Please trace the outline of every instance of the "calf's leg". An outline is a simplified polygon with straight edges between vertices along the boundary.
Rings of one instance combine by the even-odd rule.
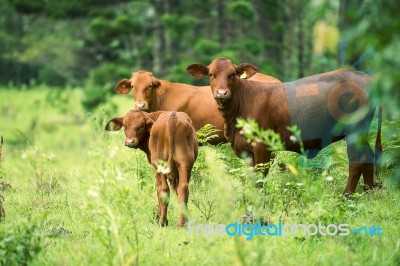
[[[159,224],[160,226],[164,226],[168,225],[167,214],[168,202],[170,194],[170,190],[167,181],[165,174],[157,173],[156,177],[157,187],[158,206],[159,212]]]
[[[178,224],[179,227],[183,227],[185,225],[186,221],[185,214],[188,211],[187,206],[189,195],[189,187],[188,185],[189,183],[192,166],[179,166],[178,169],[179,173],[178,186],[176,191],[178,199],[178,203],[180,208],[180,215],[179,219]]]

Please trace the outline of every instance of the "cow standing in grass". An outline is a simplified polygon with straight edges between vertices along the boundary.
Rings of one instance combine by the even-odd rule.
[[[186,70],[193,76],[199,78],[208,76],[216,104],[224,120],[225,136],[238,156],[245,152],[252,156],[256,164],[269,162],[271,154],[264,143],[258,143],[254,146],[250,144],[235,126],[237,117],[254,119],[262,129],[272,129],[279,134],[288,151],[302,152],[300,142],[290,138],[292,134],[287,128],[296,124],[301,131],[303,144],[309,158],[315,156],[320,150],[333,142],[345,138],[349,163],[349,177],[347,185],[344,191],[346,195],[354,192],[361,175],[363,175],[365,187],[370,189],[375,187],[373,176],[374,162],[382,149],[380,135],[381,113],[379,115],[378,132],[375,147],[375,155],[368,142],[368,131],[376,109],[369,98],[367,87],[371,79],[369,75],[359,72],[343,69],[304,78],[293,82],[270,84],[254,81],[239,79],[245,73],[248,78],[255,74],[257,70],[254,66],[246,63],[236,66],[228,58],[218,58],[208,66],[197,64],[190,65]],[[263,174],[268,174],[268,168]]]
[[[152,112],[159,111],[176,111],[185,112],[192,119],[195,130],[201,129],[204,125],[209,124],[215,126],[218,130],[218,137],[210,140],[210,144],[226,143],[226,139],[223,133],[223,120],[215,105],[209,86],[195,86],[184,84],[171,82],[154,77],[152,73],[144,70],[142,70],[132,73],[131,79],[123,79],[116,85],[115,90],[121,94],[128,94],[132,89],[135,100],[135,108],[144,111]],[[272,83],[281,82],[277,79],[267,75],[256,73],[251,79]],[[247,78],[245,75],[241,78]]]
[[[175,191],[176,191],[181,212],[178,224],[181,228],[185,223],[185,218],[184,213],[187,209],[187,205],[189,196],[189,184],[192,168],[198,153],[198,144],[196,136],[196,132],[188,115],[182,112],[166,112],[160,111],[151,113],[147,113],[137,110],[131,110],[123,117],[112,118],[106,125],[105,129],[109,131],[116,131],[124,127],[126,137],[125,142],[126,146],[132,148],[138,148],[146,153],[148,161],[156,169],[160,162],[164,161],[168,162],[168,169],[156,172],[156,181],[158,201],[158,207],[159,223],[162,227],[168,224],[167,217],[168,200],[164,199],[169,196],[170,191],[167,179]]]

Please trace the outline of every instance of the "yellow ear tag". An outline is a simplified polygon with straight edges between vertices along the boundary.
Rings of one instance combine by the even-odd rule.
[[[242,79],[246,79],[247,78],[247,74],[245,70],[242,75],[239,77]]]

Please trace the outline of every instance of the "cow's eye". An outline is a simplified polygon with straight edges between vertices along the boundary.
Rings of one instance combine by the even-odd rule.
[[[207,74],[209,75],[209,78],[213,78],[214,75],[211,73]]]

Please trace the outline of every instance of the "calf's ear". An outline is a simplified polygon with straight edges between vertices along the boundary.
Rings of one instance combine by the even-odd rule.
[[[114,118],[112,119],[106,124],[105,129],[107,131],[117,131],[121,129],[123,125],[123,117],[118,117],[120,118]]]
[[[132,88],[131,81],[127,79],[122,79],[124,80],[119,81],[115,88],[115,92],[116,91],[121,94],[128,94]]]
[[[145,114],[145,120],[146,130],[150,133],[152,127],[154,123],[154,120],[149,116]]]
[[[207,75],[208,75],[209,71],[208,67],[202,64],[193,64],[189,66],[188,66],[186,70],[188,73],[197,78],[201,78]]]
[[[258,72],[256,71],[258,71],[256,67],[250,64],[246,63],[243,63],[236,67],[236,72],[237,76],[242,77],[247,79],[251,77],[252,76]]]

